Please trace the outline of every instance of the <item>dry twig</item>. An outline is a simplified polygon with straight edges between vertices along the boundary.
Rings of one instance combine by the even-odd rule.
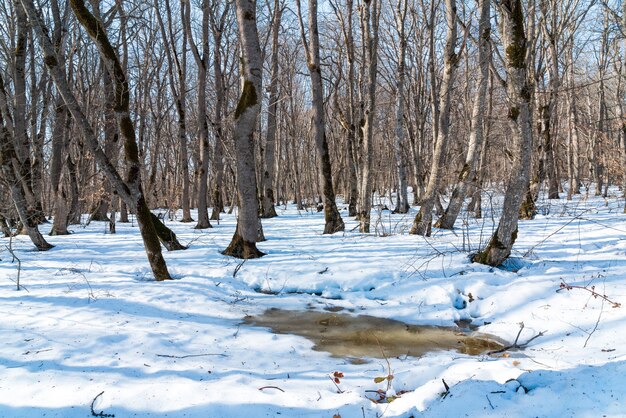
[[[621,303],[613,301],[607,297],[608,296],[604,294],[600,294],[595,291],[595,287],[593,284],[591,287],[575,285],[571,285],[561,280],[560,287],[557,291],[564,290],[581,289],[591,293],[594,298],[599,298],[609,303],[613,308],[617,308],[621,307]]]
[[[523,322],[520,323],[520,328],[513,344],[504,347],[500,349],[491,351],[486,354],[490,355],[497,354],[513,349],[523,349],[527,347],[532,341],[539,337],[544,336],[547,331],[540,332],[525,342],[526,343],[518,344],[521,333],[525,326]]]

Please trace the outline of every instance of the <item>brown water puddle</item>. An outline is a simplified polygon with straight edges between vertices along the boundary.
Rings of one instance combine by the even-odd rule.
[[[429,352],[441,350],[455,350],[461,353],[472,355],[478,355],[486,352],[503,348],[505,343],[495,336],[473,332],[463,332],[460,328],[410,325],[399,321],[364,315],[351,315],[334,312],[298,311],[275,309],[268,309],[262,315],[245,317],[244,324],[271,328],[274,333],[299,335],[307,338],[315,343],[314,350],[330,352],[334,357],[349,358],[371,357],[376,358],[408,356],[420,357]]]

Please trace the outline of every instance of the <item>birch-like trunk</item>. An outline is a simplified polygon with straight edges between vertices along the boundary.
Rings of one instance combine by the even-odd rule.
[[[257,181],[255,169],[254,142],[254,134],[261,105],[262,95],[262,73],[263,69],[256,20],[256,0],[236,0],[236,11],[241,49],[241,64],[243,87],[235,113],[235,123],[234,136],[237,172],[237,186],[239,201],[239,215],[236,230],[229,246],[224,250],[223,254],[245,259],[262,257],[264,254],[256,248],[259,222],[258,216]]]
[[[363,233],[369,233],[372,203],[372,175],[373,143],[374,123],[376,111],[376,90],[378,59],[378,43],[379,9],[378,0],[364,0],[364,4],[361,8],[361,13],[363,40],[365,86],[363,103],[364,107],[361,124],[361,132],[362,138],[360,152],[360,169],[359,190],[357,210],[357,216],[360,224],[358,229]]]
[[[502,31],[502,36],[506,58],[508,108],[508,120],[512,136],[513,148],[513,162],[504,201],[502,214],[497,228],[486,248],[473,257],[473,261],[494,266],[502,264],[510,254],[518,232],[519,209],[529,180],[531,150],[532,145],[531,108],[531,91],[528,78],[527,40],[524,25],[525,20],[524,11],[521,0],[502,0],[498,6],[501,15]]]
[[[484,116],[487,112],[487,91],[489,80],[489,70],[491,59],[491,42],[490,38],[491,28],[490,22],[491,18],[491,0],[480,0],[479,4],[480,10],[479,33],[478,45],[480,74],[477,82],[478,86],[476,97],[472,111],[471,128],[468,147],[465,162],[452,193],[450,201],[444,214],[437,222],[435,226],[444,229],[452,229],[460,212],[469,188],[476,175],[480,161],[483,139]]]
[[[445,0],[447,29],[443,76],[440,88],[439,103],[439,113],[436,130],[437,134],[432,159],[427,187],[421,202],[420,209],[414,220],[410,233],[430,237],[432,225],[432,212],[439,192],[445,155],[448,145],[452,88],[460,58],[456,51],[457,37],[457,13],[455,0]]]

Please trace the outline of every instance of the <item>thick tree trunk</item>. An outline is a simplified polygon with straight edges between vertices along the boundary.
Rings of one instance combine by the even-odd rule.
[[[444,214],[434,226],[445,229],[452,229],[460,212],[468,190],[477,173],[482,149],[484,117],[487,105],[486,97],[489,80],[489,70],[491,58],[491,42],[490,37],[491,27],[490,23],[491,15],[491,0],[480,0],[479,46],[479,62],[480,72],[478,82],[478,89],[472,111],[471,128],[468,148],[463,168],[459,176],[447,208]]]
[[[430,174],[426,190],[421,202],[420,209],[414,220],[410,233],[430,237],[432,224],[432,212],[440,189],[443,166],[448,145],[450,119],[451,97],[454,80],[460,57],[456,51],[457,35],[457,13],[455,0],[446,0],[446,13],[447,31],[445,53],[444,73],[440,88],[439,105],[439,115],[436,125],[437,136],[431,163]]]
[[[229,246],[224,250],[223,254],[245,259],[262,257],[264,254],[256,248],[259,223],[258,215],[257,184],[254,153],[254,134],[261,105],[262,95],[262,61],[256,22],[256,0],[236,0],[236,10],[241,49],[243,87],[235,113],[235,125],[234,134],[237,171],[237,187],[239,199],[239,215],[236,230]]]
[[[502,0],[498,6],[502,17],[502,36],[506,54],[507,90],[509,107],[508,118],[513,140],[515,147],[511,172],[505,196],[502,214],[497,229],[486,248],[474,256],[473,261],[494,266],[500,265],[510,254],[518,232],[519,209],[529,177],[532,140],[531,113],[531,91],[527,74],[527,42],[524,26],[525,19],[521,0]]]

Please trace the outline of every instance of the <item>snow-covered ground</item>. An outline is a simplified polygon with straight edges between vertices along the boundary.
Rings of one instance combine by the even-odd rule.
[[[437,230],[427,239],[406,234],[416,210],[405,216],[375,210],[376,233],[361,235],[343,210],[347,232],[323,237],[323,214],[278,207],[279,218],[263,221],[267,241],[258,245],[268,256],[245,262],[220,255],[232,236],[235,218],[229,214],[211,230],[195,231],[192,224],[168,222],[189,250],[164,254],[176,281],[153,283],[136,225],[119,224],[116,236],[107,234],[104,222],[74,227],[72,236],[48,237],[56,247],[45,253],[35,252],[26,237],[18,237],[11,243],[21,262],[20,280],[26,289],[15,291],[18,266],[6,248],[10,240],[0,238],[0,417],[89,417],[94,412],[124,417],[299,417],[484,417],[577,417],[626,416],[626,220],[620,191],[614,190],[609,199],[576,197],[575,201],[540,201],[540,213],[534,221],[523,221],[508,271],[470,263],[467,256],[490,237],[493,226],[489,209],[484,219],[460,218],[455,232]],[[408,323],[452,326],[457,319],[471,320],[481,330],[513,343],[523,322],[519,345],[543,332],[524,349],[492,355],[470,356],[448,351],[432,352],[420,358],[405,356],[388,358],[393,392],[402,394],[391,403],[373,403],[376,389],[387,389],[387,381],[376,383],[374,378],[388,375],[387,361],[374,358],[361,365],[312,349],[314,343],[300,336],[272,334],[268,329],[241,324],[245,316],[262,314],[268,308],[321,310],[339,306],[357,313],[400,320]],[[344,374],[337,386],[330,378],[336,370]],[[559,289],[562,283],[586,288]],[[591,288],[606,298],[592,296]]]

